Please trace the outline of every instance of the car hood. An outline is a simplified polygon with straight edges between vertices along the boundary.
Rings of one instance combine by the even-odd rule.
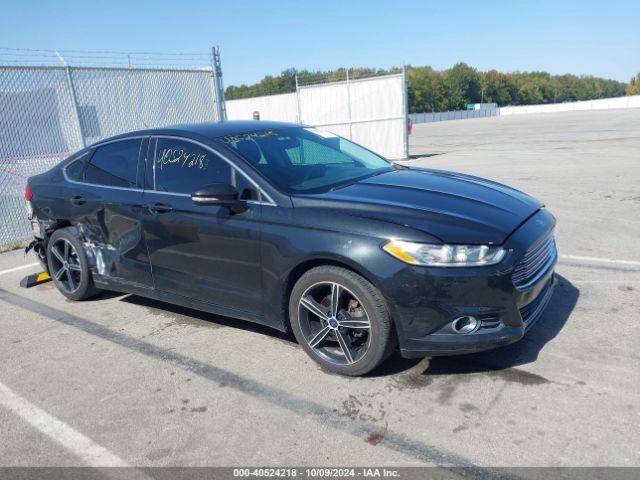
[[[313,195],[299,195],[292,198],[295,207],[323,206],[346,211],[353,215],[396,223],[425,232],[447,243],[480,244],[500,244],[529,217],[543,206],[541,202],[522,192],[492,181],[468,175],[436,170],[412,168],[391,171],[365,179],[330,192]]]

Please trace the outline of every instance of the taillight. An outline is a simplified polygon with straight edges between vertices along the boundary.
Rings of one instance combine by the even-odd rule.
[[[32,193],[29,185],[27,183],[25,191],[25,199],[30,202],[32,198]]]

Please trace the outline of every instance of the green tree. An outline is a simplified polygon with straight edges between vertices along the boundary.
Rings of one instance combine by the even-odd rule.
[[[435,71],[430,67],[408,67],[408,88],[409,106],[410,112],[428,112],[441,111],[447,108],[448,102],[446,91],[441,73]]]
[[[448,100],[448,106],[449,110],[465,109],[467,103],[476,103],[480,102],[481,87],[479,74],[476,70],[464,63],[458,63],[450,69],[444,71],[443,76],[444,84],[447,90]]]
[[[640,95],[640,73],[639,73],[633,78],[632,78],[626,88],[626,95]]]
[[[512,105],[517,98],[518,89],[511,75],[499,72],[495,70],[492,70],[481,74],[481,82],[483,89],[484,97],[484,101],[488,103],[496,103],[499,105]]]
[[[544,98],[542,90],[539,84],[528,79],[525,79],[522,83],[519,89],[519,100],[521,104],[531,104],[531,105],[544,103]]]

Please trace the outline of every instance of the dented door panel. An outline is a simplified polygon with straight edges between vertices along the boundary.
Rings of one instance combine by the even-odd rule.
[[[72,217],[95,276],[96,283],[119,283],[130,284],[140,287],[153,288],[153,283],[148,256],[144,239],[142,223],[142,190],[131,190],[94,187],[84,190],[85,203],[77,207],[76,214]]]

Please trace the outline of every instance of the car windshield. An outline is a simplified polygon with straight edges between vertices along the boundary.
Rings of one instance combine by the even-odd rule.
[[[360,146],[334,134],[313,128],[296,127],[269,129],[222,137],[221,141],[237,153],[271,182],[281,189],[289,193],[314,193],[323,192],[349,184],[361,179],[381,173],[394,170],[393,164]]]

